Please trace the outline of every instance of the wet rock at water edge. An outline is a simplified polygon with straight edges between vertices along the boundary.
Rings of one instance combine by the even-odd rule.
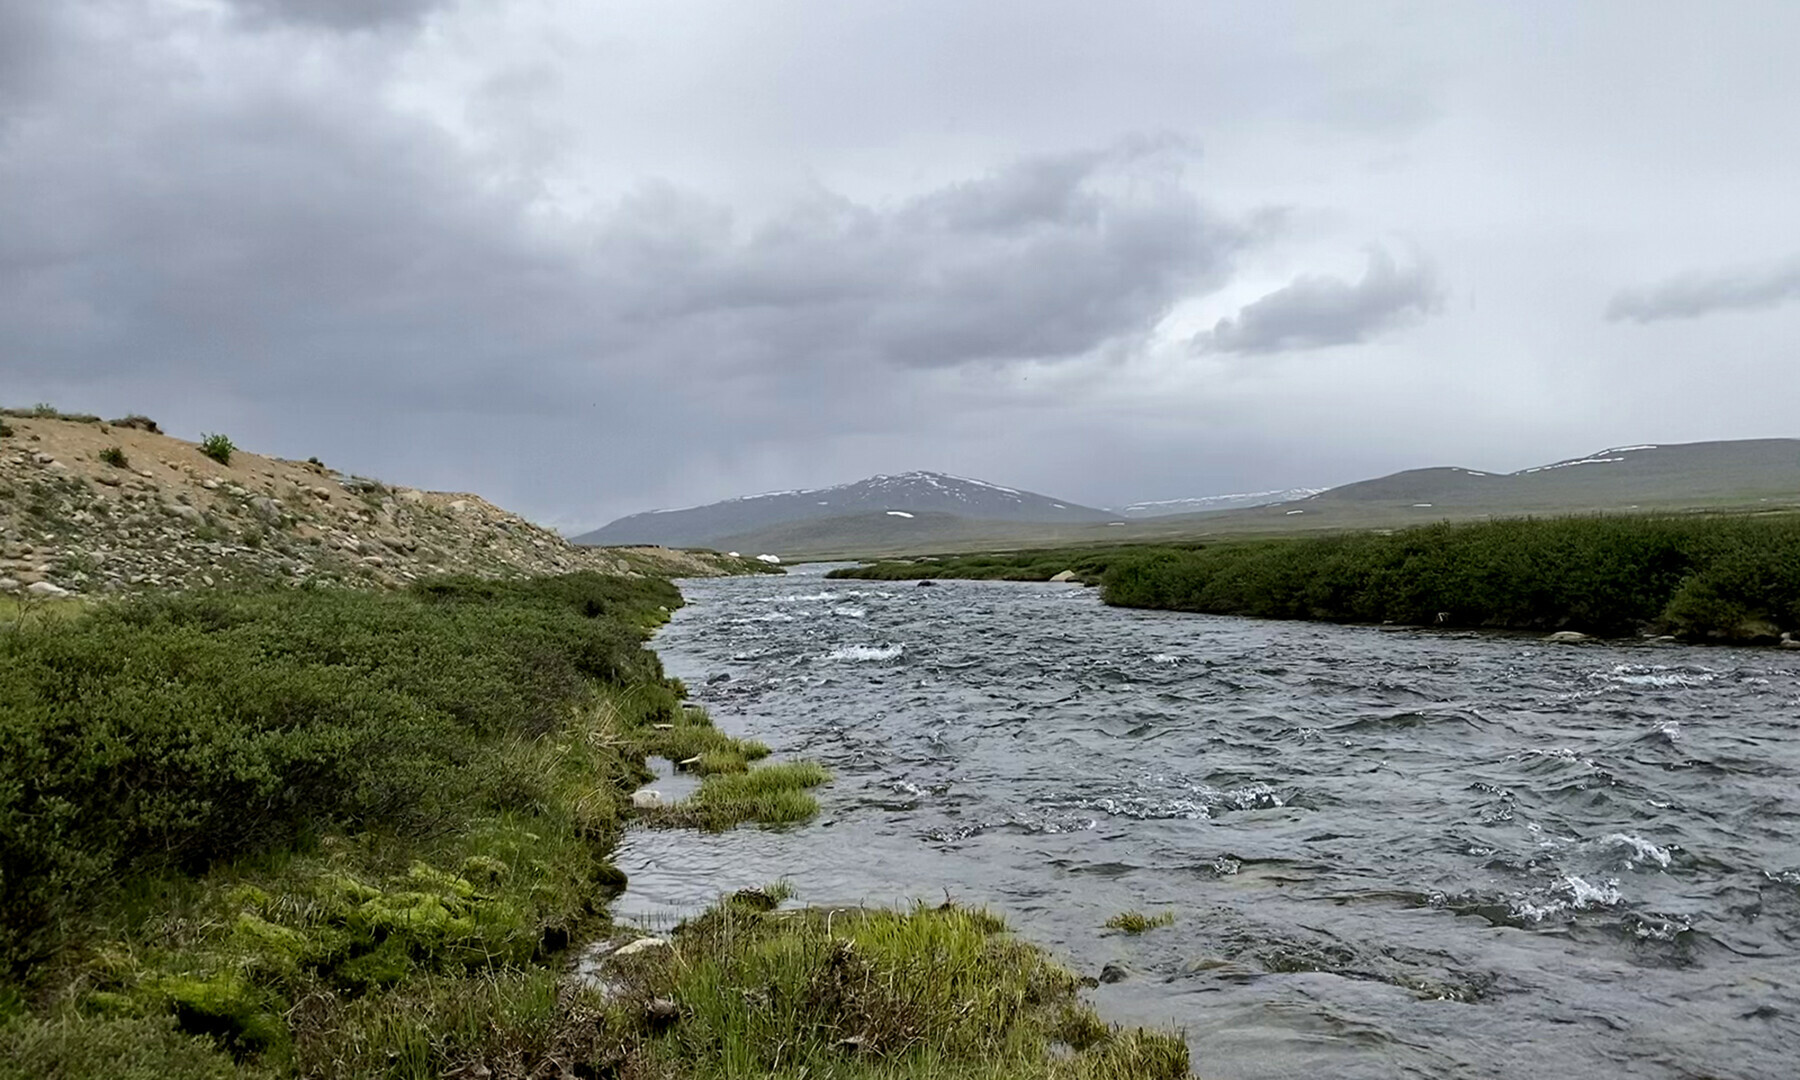
[[[1063,583],[1074,582],[1078,579],[1076,573],[1071,569],[1066,569],[1048,578],[1051,583]]]
[[[623,958],[656,949],[666,949],[670,947],[669,941],[665,939],[656,937],[643,937],[621,946],[611,954],[616,958]]]
[[[917,582],[917,587],[931,587],[936,585],[936,582],[931,579],[922,579]]]
[[[1130,975],[1129,969],[1120,964],[1114,963],[1108,963],[1102,969],[1097,980],[1102,984],[1115,984],[1126,980]]]
[[[1590,636],[1584,633],[1565,630],[1555,632],[1547,636],[1542,640],[1555,643],[1578,643],[1590,640]]]
[[[663,795],[657,790],[641,790],[633,793],[632,798],[633,807],[637,809],[655,809],[667,805]]]
[[[730,673],[720,672],[708,677],[707,684],[711,685],[730,681],[731,677]]]

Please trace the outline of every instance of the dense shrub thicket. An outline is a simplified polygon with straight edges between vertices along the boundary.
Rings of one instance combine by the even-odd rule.
[[[1791,517],[1719,517],[1671,518],[1608,517],[1433,525],[1384,535],[1371,533],[1219,545],[1199,550],[1149,552],[1113,560],[1103,576],[1103,599],[1114,605],[1248,616],[1542,630],[1571,629],[1600,634],[1623,634],[1648,629],[1696,639],[1755,641],[1800,629],[1800,521]]]
[[[485,765],[496,742],[551,732],[592,684],[661,683],[661,665],[641,640],[680,596],[668,582],[581,575],[507,583],[447,578],[398,594],[313,589],[151,597],[100,607],[80,617],[0,634],[0,974],[21,972],[57,946],[57,927],[122,876],[168,869],[192,871],[222,860],[284,849],[329,828],[424,834],[467,816],[469,807],[529,793],[530,778],[504,777]]]

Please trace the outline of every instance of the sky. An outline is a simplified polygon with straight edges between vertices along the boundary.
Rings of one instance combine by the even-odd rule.
[[[174,435],[226,432],[241,446],[403,484],[471,492],[571,532],[637,511],[923,468],[967,475],[1094,505],[1341,483],[1426,464],[1508,471],[1617,445],[1800,435],[1800,64],[1800,3],[1774,2],[1273,2],[993,0],[616,0],[0,0],[0,403],[155,417]]]

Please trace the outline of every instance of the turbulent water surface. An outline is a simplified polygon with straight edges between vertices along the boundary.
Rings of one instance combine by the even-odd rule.
[[[1526,638],[1255,621],[1110,609],[1080,586],[828,581],[804,567],[794,575],[685,582],[687,606],[654,644],[722,726],[832,767],[819,821],[789,831],[633,832],[620,863],[633,877],[623,910],[657,924],[733,888],[787,878],[809,904],[955,899],[988,904],[1081,971],[1119,962],[1132,976],[1092,994],[1110,1018],[1184,1028],[1203,1077],[1796,1077],[1800,1059],[1800,657],[1791,653],[1646,645],[1558,646]],[[1107,917],[1129,908],[1176,914],[1174,924],[1133,939],[1101,928]]]

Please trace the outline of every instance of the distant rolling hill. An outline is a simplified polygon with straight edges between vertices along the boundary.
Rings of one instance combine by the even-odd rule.
[[[1299,500],[1251,509],[1160,518],[1153,521],[1160,535],[1198,535],[1210,532],[1246,533],[1345,528],[1397,527],[1434,521],[1540,514],[1721,509],[1791,508],[1800,506],[1800,439],[1768,439],[1618,447],[1504,474],[1458,467],[1419,468],[1341,486]]]
[[[1311,496],[1326,490],[1321,488],[1294,488],[1266,491],[1205,496],[1133,503],[1119,509],[1119,519],[1130,520],[1236,509],[1242,509],[1293,501]]]
[[[934,474],[906,474],[827,489],[751,497],[692,510],[635,515],[576,540],[581,543],[658,543],[780,555],[785,558],[847,558],[1134,541],[1179,540],[1405,526],[1441,521],[1513,516],[1642,511],[1800,509],[1800,439],[1771,439],[1614,448],[1505,474],[1452,466],[1408,470],[1266,505],[1131,518],[1026,492]]]
[[[575,543],[587,545],[626,545],[652,543],[670,546],[729,547],[734,539],[750,537],[769,529],[822,519],[871,514],[885,518],[896,534],[903,536],[923,531],[905,526],[905,514],[949,515],[973,521],[1045,524],[1071,524],[1112,520],[1110,512],[1030,492],[936,472],[916,471],[891,476],[880,475],[856,482],[826,488],[764,493],[686,509],[650,511],[621,518],[600,529],[574,538]],[[744,539],[745,546],[756,547],[757,543]]]

